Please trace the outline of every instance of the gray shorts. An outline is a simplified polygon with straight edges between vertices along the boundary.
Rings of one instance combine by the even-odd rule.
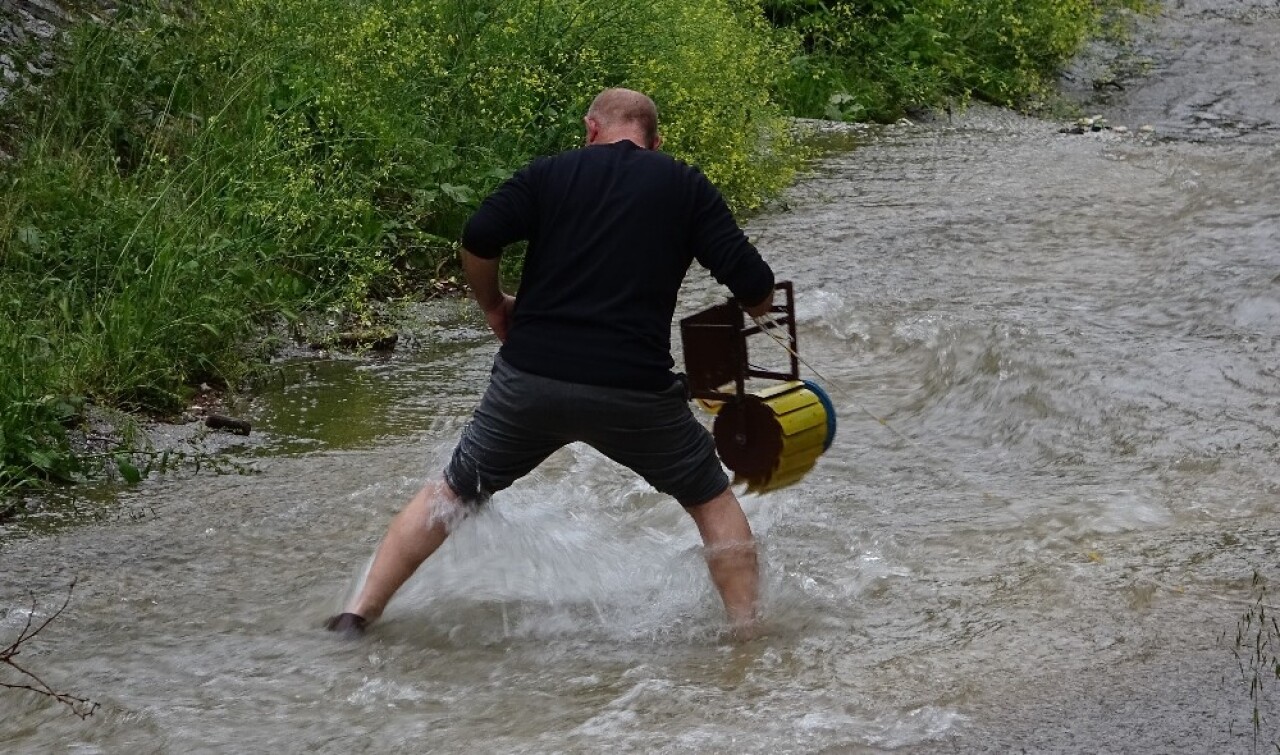
[[[525,373],[496,357],[489,386],[469,423],[464,428],[443,477],[448,485],[464,501],[481,502],[534,469],[553,452],[574,441],[587,443],[613,460],[635,471],[657,490],[674,497],[683,507],[697,506],[719,495],[729,484],[716,453],[711,434],[692,417],[683,383],[677,380],[671,388],[656,392],[571,383]]]

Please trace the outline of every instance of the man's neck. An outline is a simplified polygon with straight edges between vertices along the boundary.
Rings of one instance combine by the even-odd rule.
[[[616,144],[623,141],[629,141],[638,147],[646,150],[645,141],[642,136],[635,134],[620,134],[615,136],[601,136],[594,141],[591,145],[597,145]]]

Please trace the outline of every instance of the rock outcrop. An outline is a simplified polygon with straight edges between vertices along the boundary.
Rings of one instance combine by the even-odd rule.
[[[116,10],[115,2],[54,2],[50,0],[0,0],[0,125],[7,131],[12,128],[13,114],[7,111],[14,93],[28,87],[38,86],[41,79],[51,73],[57,61],[57,46],[61,33],[78,19],[96,19],[110,17]],[[6,157],[5,139],[0,138],[0,158]]]

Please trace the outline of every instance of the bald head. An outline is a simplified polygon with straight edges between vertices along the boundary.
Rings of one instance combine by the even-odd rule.
[[[654,102],[646,95],[629,89],[611,88],[603,91],[594,99],[585,116],[588,133],[588,143],[607,143],[624,139],[639,139],[639,145],[655,150],[661,144],[657,132],[658,113]]]

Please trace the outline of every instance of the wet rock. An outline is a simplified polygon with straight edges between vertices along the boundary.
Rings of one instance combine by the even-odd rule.
[[[10,519],[15,517],[24,507],[20,501],[16,500],[0,500],[0,523],[3,523]]]
[[[367,348],[374,351],[385,352],[393,351],[398,341],[398,333],[387,329],[379,328],[353,330],[340,333],[336,336],[336,343],[346,349],[360,349]]]
[[[47,0],[8,0],[4,3],[0,3],[0,7],[5,6],[15,6],[23,13],[47,22],[62,22],[70,19],[67,11],[55,3]]]
[[[1092,116],[1078,119],[1073,125],[1060,128],[1058,133],[1077,134],[1094,133],[1109,130],[1113,130],[1104,117],[1100,116]],[[1123,127],[1118,127],[1121,133],[1128,131]]]
[[[70,3],[51,0],[0,0],[0,49],[6,52],[0,56],[0,104],[7,102],[12,93],[25,87],[36,86],[51,73],[57,61],[54,53],[60,36],[78,18],[100,19],[114,15],[116,3],[109,0]],[[9,158],[5,152],[0,151],[0,160]]]

